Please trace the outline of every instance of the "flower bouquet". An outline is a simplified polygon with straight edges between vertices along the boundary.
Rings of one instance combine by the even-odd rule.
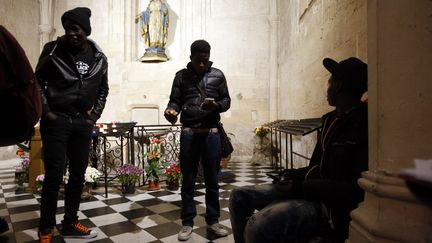
[[[258,136],[259,140],[259,144],[262,145],[263,143],[263,141],[266,136],[270,131],[270,128],[266,126],[259,126],[261,127],[256,127],[254,131],[255,135]]]
[[[84,177],[85,179],[85,184],[92,184],[96,182],[102,175],[102,173],[98,170],[97,169],[90,166],[89,165],[86,169]]]
[[[256,135],[261,138],[265,137],[270,131],[270,128],[265,126],[259,126],[261,127],[256,127],[254,131],[255,135]]]

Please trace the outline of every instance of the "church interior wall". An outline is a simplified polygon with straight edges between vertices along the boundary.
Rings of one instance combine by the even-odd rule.
[[[39,23],[39,5],[38,0],[2,0],[0,3],[0,25],[4,26],[14,35],[25,51],[33,67],[36,65],[40,53],[39,48],[39,32],[37,23]]]
[[[271,34],[278,35],[270,31],[269,15],[273,14],[270,7],[276,0],[269,1],[253,0],[225,1],[205,0],[201,1],[185,0],[166,0],[170,13],[169,39],[166,49],[169,61],[159,63],[142,63],[138,61],[146,48],[140,35],[139,23],[135,23],[135,16],[147,7],[149,0],[135,0],[127,1],[117,0],[101,1],[79,0],[58,0],[6,1],[14,4],[1,9],[8,9],[6,22],[15,30],[19,40],[28,51],[32,64],[36,64],[40,51],[40,45],[38,35],[39,11],[39,2],[52,2],[52,10],[43,12],[47,14],[52,11],[52,31],[49,36],[51,41],[64,34],[60,19],[62,14],[69,9],[80,6],[88,6],[92,11],[91,22],[93,31],[89,37],[101,46],[109,60],[109,74],[110,92],[104,113],[99,121],[130,121],[133,107],[149,107],[158,109],[159,118],[148,121],[152,123],[156,120],[163,124],[167,124],[163,116],[163,112],[169,99],[170,90],[175,73],[186,66],[190,53],[190,44],[197,39],[206,39],[212,46],[211,59],[216,67],[223,71],[227,79],[232,101],[231,109],[221,115],[226,129],[235,135],[234,142],[236,146],[235,156],[241,159],[248,159],[252,153],[254,142],[254,127],[269,121],[269,103],[271,98],[269,93],[270,63]],[[20,13],[26,8],[25,22],[16,23],[12,21],[14,13]],[[27,38],[23,33],[32,34],[31,38]],[[26,7],[24,3],[31,2]]]
[[[337,1],[323,0],[310,0],[290,1],[278,0],[278,9],[280,22],[279,35],[279,69],[278,119],[298,119],[319,117],[333,108],[328,105],[326,98],[327,82],[330,75],[321,62],[326,56],[340,61],[354,55],[367,63],[367,0],[341,0]],[[317,136],[308,136],[294,140],[294,151],[299,151],[310,156]],[[297,157],[298,166],[303,166],[307,162]]]
[[[357,56],[366,61],[366,0],[351,1],[343,0],[337,2],[312,0],[292,1],[267,1],[253,0],[225,1],[205,0],[201,1],[183,0],[167,0],[170,16],[169,40],[166,49],[169,61],[159,63],[142,63],[137,60],[143,53],[146,47],[140,35],[139,23],[135,23],[135,16],[145,9],[150,0],[120,1],[60,0],[54,1],[53,14],[53,31],[50,36],[52,40],[63,34],[60,18],[64,11],[79,6],[87,6],[92,9],[91,21],[93,30],[90,37],[100,45],[109,59],[109,71],[110,93],[105,111],[100,121],[130,121],[133,107],[143,107],[158,108],[158,118],[147,121],[152,123],[156,120],[162,124],[167,124],[163,116],[163,112],[169,99],[169,95],[173,77],[178,70],[184,67],[189,60],[189,47],[194,39],[207,39],[212,46],[211,59],[216,67],[225,72],[232,100],[232,107],[228,112],[221,114],[227,130],[235,134],[236,155],[245,160],[252,154],[254,140],[253,128],[270,121],[271,101],[275,99],[277,119],[295,119],[317,117],[331,109],[326,104],[325,93],[328,76],[321,63],[322,58],[329,56],[338,60],[350,56]],[[11,27],[26,50],[33,65],[35,65],[40,51],[38,37],[39,1],[29,1],[20,0],[1,2],[8,11],[1,15],[6,26]],[[314,140],[313,136],[295,140],[294,147],[295,151],[303,150],[310,154]],[[277,71],[277,96],[272,95],[270,88],[273,69]],[[272,48],[278,48],[276,52],[278,57],[276,67],[270,68]],[[26,16],[19,24],[13,21],[14,14]],[[272,32],[272,19],[279,23],[278,32]],[[274,35],[279,37],[276,44],[271,42]],[[277,2],[276,13],[270,6]],[[27,9],[26,14],[20,13]]]

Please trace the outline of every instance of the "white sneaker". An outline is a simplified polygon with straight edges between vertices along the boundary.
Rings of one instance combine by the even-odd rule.
[[[207,230],[211,232],[220,237],[223,237],[228,235],[228,231],[220,224],[219,223],[215,223],[211,225],[209,225],[207,226]]]
[[[191,236],[193,228],[190,226],[183,226],[178,234],[178,240],[181,241],[187,241]]]

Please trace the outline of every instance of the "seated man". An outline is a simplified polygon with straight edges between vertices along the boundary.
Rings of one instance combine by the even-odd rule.
[[[234,189],[231,194],[229,207],[234,238],[236,243],[273,242],[305,242],[317,236],[325,239],[330,242],[343,242],[348,236],[348,229],[350,218],[349,214],[363,199],[364,193],[357,183],[357,179],[361,178],[361,172],[366,171],[368,167],[368,132],[367,105],[361,102],[361,96],[367,89],[367,65],[356,58],[352,57],[338,63],[330,58],[324,58],[323,65],[332,74],[328,82],[327,99],[330,106],[335,106],[335,110],[324,115],[323,119],[322,130],[312,156],[309,166],[297,169],[291,169],[287,170],[280,182],[268,185],[248,186]]]

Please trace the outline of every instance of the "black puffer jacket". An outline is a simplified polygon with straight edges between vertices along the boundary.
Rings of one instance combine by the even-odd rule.
[[[344,242],[348,235],[348,229],[350,218],[349,213],[363,200],[364,192],[358,185],[357,181],[361,176],[361,172],[368,170],[368,127],[367,104],[363,103],[348,113],[338,117],[335,111],[328,113],[322,117],[323,121],[323,129],[320,135],[312,156],[309,166],[295,170],[296,177],[303,178],[306,176],[306,180],[300,182],[298,191],[304,199],[321,202],[326,206],[329,211],[332,220],[336,228],[333,232],[334,242]]]
[[[230,107],[231,101],[225,77],[222,71],[216,68],[211,67],[212,62],[209,62],[209,67],[203,76],[199,76],[194,70],[191,63],[188,64],[186,68],[177,72],[173,82],[168,108],[172,108],[181,113],[180,121],[184,127],[196,127],[211,128],[215,127],[220,120],[220,116],[219,113],[227,111]],[[204,99],[195,85],[198,83],[206,93],[208,98],[214,98],[219,105],[220,109],[216,111],[206,111],[201,109],[200,106]]]
[[[76,67],[75,62],[71,54],[67,52],[62,36],[56,40],[46,44],[40,56],[38,64],[36,68],[36,75],[39,81],[43,107],[43,114],[52,111],[67,113],[74,113],[79,112],[84,113],[90,113],[88,118],[94,121],[100,118],[105,105],[109,89],[108,84],[108,65],[106,56],[102,53],[101,49],[92,41],[88,40],[94,54],[94,63],[89,72],[84,76],[79,73]]]

